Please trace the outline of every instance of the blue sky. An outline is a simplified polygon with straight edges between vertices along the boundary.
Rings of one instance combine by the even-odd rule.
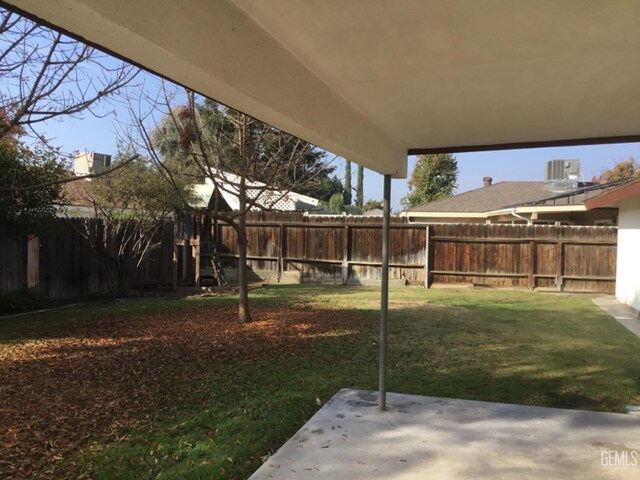
[[[557,159],[580,159],[582,175],[587,182],[594,176],[599,176],[603,169],[613,166],[615,162],[626,159],[630,156],[640,160],[640,143],[602,145],[571,147],[556,147],[456,154],[459,168],[458,187],[458,193],[482,187],[482,177],[491,176],[494,182],[514,180],[531,181],[539,181],[544,180],[545,165],[548,160]],[[394,180],[392,184],[392,206],[398,210],[402,196],[406,195],[407,187],[407,180]],[[365,193],[382,191],[382,180],[373,177],[369,181],[372,190],[365,189]],[[409,161],[409,172],[411,172],[415,158],[411,157]]]
[[[481,187],[483,176],[492,176],[495,182],[510,180],[543,180],[546,161],[553,159],[579,159],[585,181],[598,174],[605,168],[611,167],[617,161],[627,159],[630,155],[640,160],[640,143],[570,147],[562,147],[456,154],[460,172],[458,180],[458,193]],[[45,134],[54,139],[54,144],[61,146],[64,151],[89,150],[105,153],[116,153],[116,114],[111,114],[103,118],[97,118],[90,115],[83,118],[68,118],[63,121],[52,122],[46,126]],[[382,176],[372,171],[365,170],[365,199],[382,199]],[[407,179],[392,181],[392,209],[401,210],[400,200],[407,192]],[[339,176],[344,177],[344,166],[340,160],[337,164]],[[412,169],[415,157],[409,157],[409,173]],[[355,187],[355,166],[353,166],[352,182]],[[128,113],[120,112],[124,116]]]

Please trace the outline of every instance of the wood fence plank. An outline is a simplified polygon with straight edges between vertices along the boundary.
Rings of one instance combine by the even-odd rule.
[[[537,249],[536,244],[534,240],[530,240],[529,243],[529,289],[534,290],[536,285],[535,281],[536,267],[536,257]]]
[[[430,272],[429,270],[430,268],[429,252],[430,248],[429,228],[428,225],[425,229],[425,246],[424,261],[425,265],[424,270],[424,288],[430,288],[429,278]]]

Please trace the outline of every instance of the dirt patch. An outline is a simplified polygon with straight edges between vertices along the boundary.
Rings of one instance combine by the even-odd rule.
[[[255,307],[253,313],[255,323],[241,324],[236,321],[237,305],[211,307],[193,306],[160,314],[129,315],[102,319],[88,326],[51,332],[47,337],[0,345],[0,478],[29,478],[50,476],[54,466],[76,451],[103,437],[117,441],[123,439],[126,431],[151,421],[168,407],[188,398],[211,373],[211,365],[232,365],[240,360],[245,364],[265,358],[302,355],[316,338],[337,331],[365,328],[367,321],[353,312]],[[230,369],[218,368],[223,382]]]

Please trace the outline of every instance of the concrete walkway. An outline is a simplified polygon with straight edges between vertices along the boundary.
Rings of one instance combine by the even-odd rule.
[[[640,337],[640,319],[638,316],[638,312],[628,305],[621,303],[613,296],[601,296],[592,299],[593,303],[613,317],[621,324],[638,337]]]
[[[546,479],[640,479],[640,418],[629,415],[557,409],[399,394],[388,394],[389,411],[381,413],[376,408],[377,393],[346,389],[340,391],[326,404],[250,478],[254,480],[313,479],[351,480],[368,479]]]

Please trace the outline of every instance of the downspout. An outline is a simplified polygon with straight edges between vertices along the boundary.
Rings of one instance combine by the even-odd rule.
[[[531,218],[527,218],[521,215],[516,213],[516,209],[512,209],[510,213],[517,218],[518,218],[527,222],[528,225],[532,225],[533,223],[532,219]]]

